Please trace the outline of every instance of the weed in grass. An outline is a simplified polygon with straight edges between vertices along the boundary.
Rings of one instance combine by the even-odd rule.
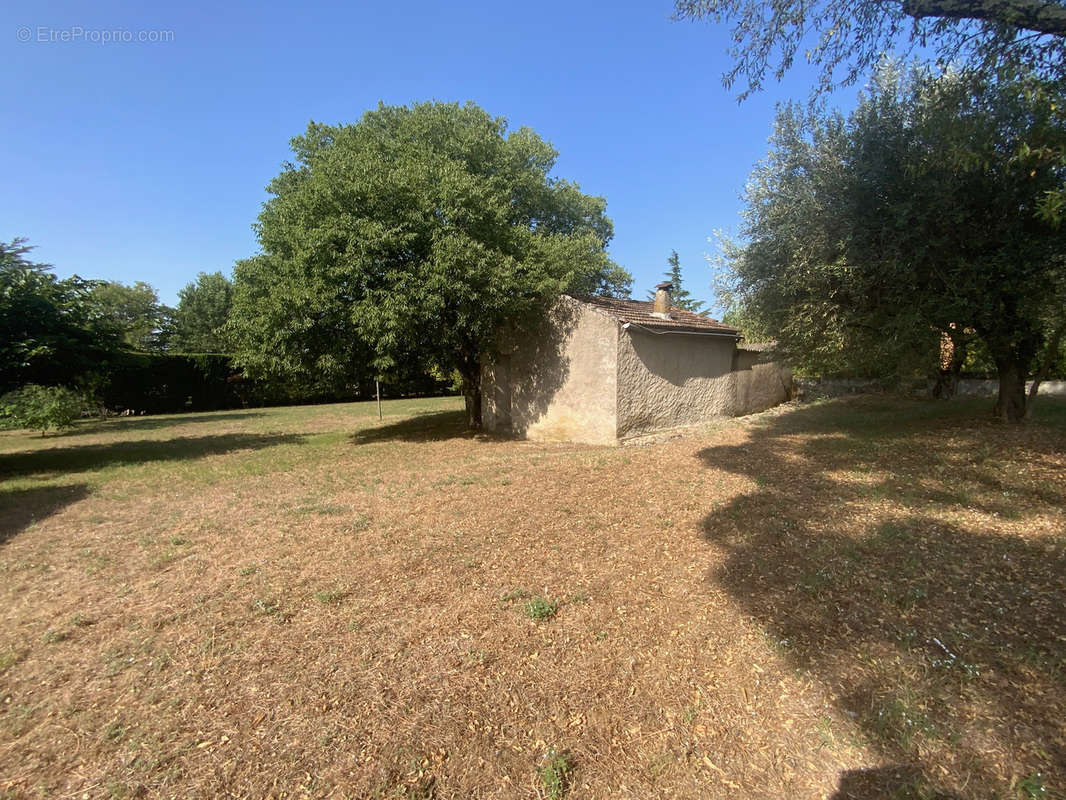
[[[517,588],[506,593],[501,596],[501,601],[506,602],[528,598],[532,595],[528,590]]]
[[[90,618],[86,617],[80,613],[76,613],[70,620],[70,624],[76,627],[88,627],[96,624],[96,621]]]
[[[301,515],[312,515],[329,516],[345,514],[350,510],[350,506],[332,504],[318,503],[306,505],[298,506],[292,509],[290,513]]]
[[[647,766],[648,774],[653,778],[657,778],[667,771],[673,765],[678,761],[677,756],[672,753],[667,752],[659,755],[650,760]]]
[[[246,577],[254,575],[258,572],[258,566],[254,565],[249,565],[240,569],[239,572],[240,575]]]
[[[253,610],[259,615],[264,616],[274,616],[280,613],[281,609],[281,605],[278,600],[272,597],[264,597],[255,600],[252,605]]]
[[[938,735],[937,728],[925,713],[911,700],[903,698],[894,698],[886,703],[868,718],[869,725],[881,740],[893,742],[904,751],[909,750],[917,736],[934,737]]]
[[[113,743],[120,742],[126,735],[127,729],[117,721],[114,721],[105,726],[103,733],[103,737],[105,741]]]
[[[1029,774],[1019,782],[1016,787],[1017,791],[1027,800],[1040,800],[1051,796],[1040,772]]]
[[[21,657],[19,653],[12,647],[10,647],[5,651],[0,654],[0,673],[4,672],[19,661]]]
[[[47,644],[55,644],[65,641],[70,638],[70,634],[64,631],[53,629],[48,629],[43,637],[43,641]]]
[[[99,554],[91,548],[84,548],[79,551],[79,555],[86,563],[85,570],[87,574],[91,575],[96,573],[108,566],[111,560],[107,557]]]
[[[546,755],[544,762],[538,771],[541,784],[547,797],[551,800],[561,800],[567,793],[570,781],[570,774],[574,767],[573,758],[569,753],[556,751],[553,747]]]
[[[135,796],[135,790],[131,789],[127,784],[116,781],[112,781],[107,786],[107,796],[113,800],[121,800],[121,799]]]
[[[151,566],[155,569],[163,569],[179,559],[180,555],[175,551],[170,549],[166,549],[161,553],[157,554],[151,561]]]
[[[484,650],[471,648],[466,653],[466,663],[470,666],[483,666],[487,660],[487,656]]]
[[[173,536],[169,539],[171,546],[181,546],[189,544],[190,542],[189,540],[183,537],[179,536]]]
[[[895,544],[904,544],[914,539],[914,533],[911,527],[905,524],[893,521],[888,521],[879,526],[875,541],[870,544],[880,544],[884,545]]]
[[[573,595],[569,598],[569,602],[573,604],[583,604],[588,603],[590,599],[588,593],[580,592]]]
[[[162,652],[151,659],[148,663],[148,667],[155,673],[159,673],[167,669],[171,662],[171,655],[167,652]]]
[[[346,525],[345,530],[348,533],[357,533],[365,530],[369,528],[371,523],[370,517],[364,514],[358,514]]]
[[[20,704],[9,706],[6,713],[0,717],[0,724],[8,729],[12,737],[17,738],[26,733],[32,726],[32,719],[41,704]]]
[[[558,607],[557,603],[538,596],[535,596],[525,603],[524,607],[525,615],[534,620],[544,620],[551,619],[557,613]]]
[[[325,605],[334,605],[340,602],[347,596],[347,592],[340,590],[327,590],[325,591],[315,592],[314,596],[317,601]]]
[[[104,673],[106,677],[114,677],[122,672],[133,664],[133,658],[128,656],[123,648],[119,647],[109,649],[105,654],[105,668]]]
[[[816,730],[820,740],[821,746],[826,747],[833,747],[835,744],[835,738],[832,727],[832,721],[830,717],[826,716],[821,716],[816,723]]]
[[[895,601],[897,606],[902,610],[910,610],[919,604],[926,597],[926,593],[925,589],[919,586],[912,586],[905,592],[896,597]]]
[[[823,593],[834,581],[834,576],[831,570],[827,567],[823,567],[815,572],[807,575],[799,583],[797,587],[812,597],[816,597]]]

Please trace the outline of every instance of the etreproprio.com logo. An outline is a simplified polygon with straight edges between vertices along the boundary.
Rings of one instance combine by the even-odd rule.
[[[19,42],[32,43],[72,43],[111,44],[138,43],[168,43],[174,41],[174,30],[144,29],[138,30],[107,28],[94,28],[77,25],[64,27],[40,26],[19,26],[16,31],[16,38]]]

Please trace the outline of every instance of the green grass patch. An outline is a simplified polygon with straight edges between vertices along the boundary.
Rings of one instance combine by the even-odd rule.
[[[538,776],[546,797],[550,800],[561,800],[568,792],[571,780],[571,774],[574,768],[574,758],[566,751],[559,752],[553,748],[546,754],[543,764],[538,770]]]
[[[534,596],[525,603],[523,607],[525,615],[531,619],[539,621],[547,620],[553,618],[556,614],[558,610],[558,603],[538,596]]]

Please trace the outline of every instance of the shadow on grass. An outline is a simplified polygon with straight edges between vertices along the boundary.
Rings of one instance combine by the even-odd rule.
[[[80,422],[69,432],[73,434],[114,433],[157,430],[189,424],[218,422],[222,423],[247,420],[265,416],[264,412],[252,411],[242,412],[207,412],[138,417],[113,417],[105,420],[101,419],[88,420]]]
[[[196,437],[184,437],[162,440],[142,440],[51,448],[14,453],[0,454],[0,477],[6,478],[44,473],[69,473],[86,471],[122,464],[143,464],[162,461],[189,460],[241,450],[257,450],[279,445],[299,443],[304,440],[304,436],[293,434],[225,434]]]
[[[969,406],[855,400],[801,408],[769,419],[742,445],[706,448],[699,455],[708,466],[746,476],[759,487],[704,517],[705,535],[728,553],[725,565],[708,578],[728,591],[760,623],[785,657],[831,689],[842,712],[856,721],[864,739],[898,767],[843,775],[837,797],[1012,797],[1010,779],[1043,774],[1049,792],[1066,790],[1066,741],[1062,727],[1066,703],[1066,533],[1048,526],[1066,508],[1066,473],[1061,458],[1066,436],[1050,424],[1006,428],[969,415]],[[995,530],[1003,522],[1022,527],[1020,534]]]
[[[891,766],[889,767],[849,770],[842,773],[838,789],[829,800],[899,800],[907,795],[909,789],[915,794],[920,791],[922,780],[918,770],[905,766]],[[942,793],[936,795],[936,800],[956,800],[956,796]]]
[[[465,411],[428,412],[393,423],[384,424],[362,429],[352,434],[351,442],[358,445],[389,441],[420,442],[440,441],[458,438],[474,438],[477,433],[467,426]]]
[[[61,486],[49,486],[5,491],[0,488],[0,546],[32,523],[40,521],[89,495],[88,487],[82,484]]]

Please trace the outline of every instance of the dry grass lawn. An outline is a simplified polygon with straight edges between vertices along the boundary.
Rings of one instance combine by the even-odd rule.
[[[498,440],[464,433],[457,399],[388,402],[380,424],[370,403],[89,422],[64,436],[0,433],[0,797],[765,798],[1062,798],[1066,776],[1066,404],[1045,401],[1035,422],[1014,430],[990,422],[985,401],[947,403],[863,398],[787,408],[686,433],[655,444],[611,449]]]

